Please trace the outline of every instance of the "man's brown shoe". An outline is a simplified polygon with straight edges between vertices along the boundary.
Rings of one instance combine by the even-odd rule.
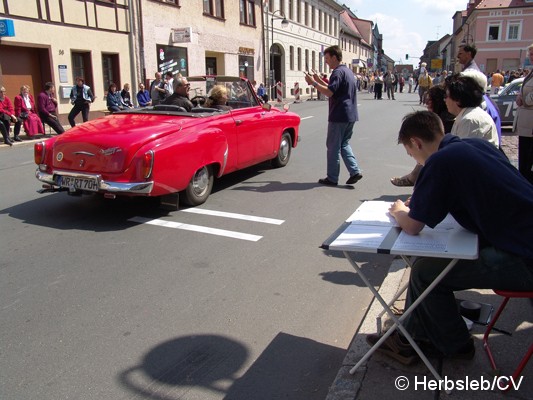
[[[412,346],[408,343],[404,343],[401,339],[399,334],[395,331],[386,339],[376,351],[392,358],[405,365],[411,365],[418,361],[418,355]],[[372,346],[380,340],[381,336],[376,334],[371,334],[366,337],[367,343]]]

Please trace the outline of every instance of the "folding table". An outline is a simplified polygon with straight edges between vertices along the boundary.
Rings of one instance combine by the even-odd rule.
[[[368,351],[350,371],[352,375],[395,330],[399,329],[415,350],[437,380],[442,380],[439,374],[404,327],[402,323],[418,305],[445,276],[459,260],[464,259],[472,260],[478,258],[478,239],[477,235],[464,229],[449,216],[443,222],[433,229],[426,227],[417,235],[409,235],[402,231],[395,221],[388,213],[388,209],[392,203],[377,201],[366,201],[321,245],[324,249],[341,251],[360,277],[382,306],[384,310],[378,317],[378,333],[381,329],[380,317],[386,312],[394,323],[390,329]],[[399,255],[411,267],[410,256],[418,256],[442,258],[449,258],[450,262],[431,284],[399,318],[392,311],[391,306],[406,289],[407,285],[401,288],[393,300],[387,304],[361,270],[351,255],[358,252]]]

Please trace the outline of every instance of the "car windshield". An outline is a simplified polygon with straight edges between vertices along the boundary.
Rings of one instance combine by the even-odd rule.
[[[197,96],[204,96],[208,98],[211,94],[214,87],[220,85],[224,87],[227,94],[227,105],[234,109],[258,106],[259,103],[248,82],[239,78],[219,76],[221,77],[188,77],[188,81],[191,85],[189,97],[192,99]]]
[[[522,85],[522,81],[518,82],[512,82],[507,86],[500,92],[500,96],[510,96],[508,95],[514,96],[518,94],[520,90]]]

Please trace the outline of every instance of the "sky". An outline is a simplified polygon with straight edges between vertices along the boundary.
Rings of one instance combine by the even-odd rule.
[[[378,24],[379,31],[383,38],[383,47],[385,54],[391,58],[397,63],[418,65],[419,59],[428,41],[437,40],[447,34],[452,34],[453,23],[452,19],[456,11],[465,10],[469,0],[439,0],[435,1],[421,0],[338,0],[339,4],[345,4],[359,18],[373,21]],[[405,59],[405,54],[409,54],[409,60]]]

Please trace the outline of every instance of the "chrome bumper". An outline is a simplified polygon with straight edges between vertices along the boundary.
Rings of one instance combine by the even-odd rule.
[[[35,175],[38,180],[45,183],[53,186],[57,186],[56,182],[54,179],[54,175],[69,176],[84,178],[95,178],[97,179],[99,191],[114,193],[135,194],[150,194],[153,188],[154,183],[153,181],[145,182],[137,182],[129,183],[113,182],[102,180],[100,175],[83,174],[64,171],[58,171],[54,174],[50,174],[37,169]]]

